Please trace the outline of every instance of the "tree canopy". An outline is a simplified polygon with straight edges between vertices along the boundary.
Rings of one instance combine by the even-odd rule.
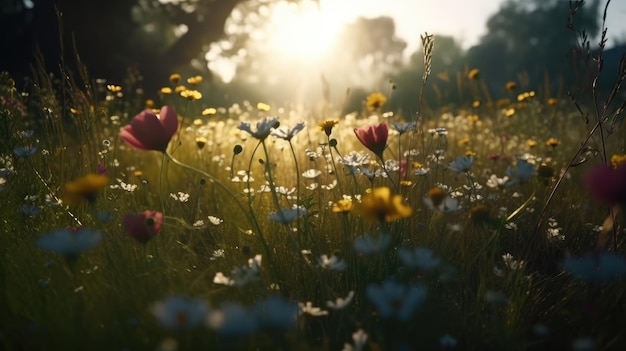
[[[141,84],[149,96],[164,84],[169,73],[196,67],[202,75],[207,73],[207,62],[229,59],[236,63],[233,69],[234,79],[230,84],[219,83],[233,97],[236,91],[250,93],[255,89],[263,92],[267,98],[311,97],[312,91],[321,92],[324,85],[342,94],[349,87],[357,100],[369,89],[382,90],[391,78],[397,87],[390,105],[415,112],[423,68],[423,53],[421,48],[405,61],[406,41],[397,37],[394,20],[388,17],[360,18],[344,26],[338,33],[331,49],[312,66],[300,59],[289,61],[267,45],[267,37],[255,40],[257,30],[267,25],[273,10],[277,5],[311,3],[317,0],[110,0],[106,1],[32,0],[31,8],[24,8],[22,0],[15,0],[8,20],[3,22],[2,34],[8,33],[8,28],[16,29],[14,37],[3,37],[3,44],[21,42],[38,43],[51,71],[58,68],[59,47],[63,47],[64,64],[71,65],[75,48],[92,78],[102,78],[121,83],[130,68],[139,72],[143,78]],[[569,2],[558,0],[505,0],[498,11],[486,22],[487,31],[477,44],[466,51],[454,37],[436,35],[431,74],[426,99],[432,103],[464,100],[456,80],[471,68],[477,68],[492,88],[499,87],[525,73],[531,84],[538,84],[548,77],[552,79],[572,75],[572,51],[580,34],[571,28]],[[599,32],[600,0],[588,0],[581,9],[576,9],[575,28],[585,28],[586,35],[593,39]],[[26,59],[28,48],[3,57],[2,66],[19,66],[22,70],[33,58]],[[60,15],[57,28],[57,10]]]

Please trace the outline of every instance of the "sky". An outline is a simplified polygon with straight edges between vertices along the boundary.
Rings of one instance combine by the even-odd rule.
[[[419,37],[422,33],[451,35],[459,40],[465,49],[477,43],[481,35],[485,33],[487,19],[498,10],[503,0],[320,0],[323,11],[330,13],[346,22],[360,16],[369,17],[383,15],[387,15],[395,19],[397,35],[408,43],[407,53],[413,53],[419,46]],[[613,36],[626,39],[626,0],[614,0],[610,2],[607,24],[609,39]],[[603,1],[602,6],[607,2]]]

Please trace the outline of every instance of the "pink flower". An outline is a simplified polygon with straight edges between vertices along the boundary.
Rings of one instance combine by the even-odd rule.
[[[157,235],[161,228],[163,220],[163,214],[159,212],[146,210],[145,212],[135,214],[129,213],[126,214],[123,219],[123,226],[129,236],[134,238],[143,244],[147,243],[152,238]]]
[[[108,170],[105,163],[101,162],[97,164],[97,166],[96,170],[97,174],[102,175],[108,175]]]
[[[382,155],[387,143],[388,133],[389,132],[388,127],[386,123],[379,123],[381,124],[367,126],[360,128],[355,128],[354,130],[355,134],[361,143],[375,154],[380,158],[382,158]]]
[[[611,166],[601,165],[594,168],[585,175],[585,183],[594,198],[598,201],[607,205],[622,204],[626,204],[626,165],[621,165],[615,169]]]
[[[160,114],[155,114],[152,110],[148,109],[141,112],[133,118],[130,124],[123,127],[120,131],[120,136],[126,143],[135,148],[142,150],[152,150],[165,152],[170,140],[174,135],[178,128],[178,122],[177,115],[173,107],[169,106],[161,107]]]

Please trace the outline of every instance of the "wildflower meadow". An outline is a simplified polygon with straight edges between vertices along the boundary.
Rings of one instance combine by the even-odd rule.
[[[621,84],[626,75],[626,61],[623,57],[618,72],[608,72],[616,88],[601,97],[590,83],[582,99],[511,81],[500,98],[492,94],[476,69],[458,78],[474,102],[409,112],[388,109],[387,100],[395,91],[372,91],[360,110],[343,116],[331,102],[279,106],[260,101],[242,101],[229,106],[210,106],[204,102],[203,77],[167,73],[157,99],[147,99],[133,86],[61,72],[35,74],[31,90],[20,90],[8,73],[0,74],[0,310],[0,350],[626,350],[626,264],[624,216],[626,201],[626,151]],[[429,83],[427,74],[414,83],[423,88]],[[425,62],[438,53],[426,49]]]

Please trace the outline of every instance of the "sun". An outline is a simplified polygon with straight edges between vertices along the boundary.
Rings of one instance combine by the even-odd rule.
[[[315,61],[321,58],[330,51],[344,23],[340,17],[311,2],[298,4],[288,3],[283,3],[283,6],[278,6],[274,9],[268,34],[268,48],[285,58],[296,59],[300,61]]]

